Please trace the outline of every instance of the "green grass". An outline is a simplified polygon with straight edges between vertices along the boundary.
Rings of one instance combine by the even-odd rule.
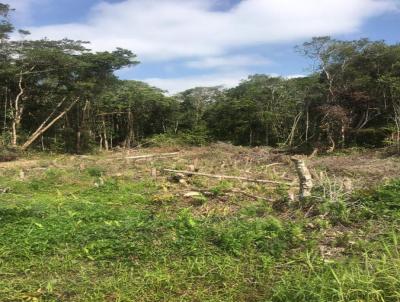
[[[306,218],[300,213],[289,219],[272,210],[270,205],[261,201],[243,202],[236,214],[224,215],[220,214],[198,215],[196,205],[183,206],[176,196],[164,203],[156,198],[163,189],[154,181],[145,179],[139,182],[123,179],[105,178],[104,184],[93,186],[104,173],[99,167],[93,167],[80,172],[73,170],[49,170],[41,176],[20,182],[12,172],[0,179],[1,187],[9,187],[9,192],[0,195],[0,301],[221,301],[400,301],[400,261],[398,244],[399,224],[395,214],[391,220],[375,215],[360,215],[366,211],[387,214],[387,209],[398,214],[399,208],[393,205],[400,199],[399,182],[395,182],[362,196],[362,209],[349,207],[350,216],[362,217],[363,221],[351,222],[361,235],[350,232],[345,239],[337,240],[334,244],[345,246],[344,256],[324,260],[318,252],[323,230],[334,226],[330,224],[317,230],[309,230],[307,225],[320,218]],[[369,232],[378,232],[377,236],[368,236]]]

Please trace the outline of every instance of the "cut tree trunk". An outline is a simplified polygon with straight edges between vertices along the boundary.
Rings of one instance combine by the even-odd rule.
[[[299,192],[299,199],[302,200],[307,197],[311,196],[311,191],[313,187],[313,183],[311,174],[309,170],[306,165],[304,160],[296,157],[292,157],[291,160],[294,162],[298,176],[299,180],[300,191]]]
[[[107,134],[107,129],[105,121],[104,116],[102,118],[103,132],[104,146],[106,151],[110,150],[109,149]]]
[[[67,113],[68,113],[75,104],[79,101],[79,97],[78,97],[71,103],[69,107],[68,107],[52,120],[46,125],[46,124],[51,118],[64,101],[66,99],[63,99],[49,116],[39,127],[28,139],[22,146],[20,149],[25,150],[42,135],[54,124],[60,119]]]

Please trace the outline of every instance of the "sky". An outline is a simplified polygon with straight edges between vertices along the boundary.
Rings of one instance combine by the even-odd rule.
[[[198,86],[218,86],[232,87],[252,74],[261,73],[275,76],[292,77],[305,75],[311,72],[312,63],[297,53],[294,48],[315,36],[331,36],[338,39],[351,40],[361,38],[369,38],[373,40],[383,40],[391,44],[400,42],[400,0],[101,0],[1,0],[17,10],[12,17],[13,23],[19,28],[30,30],[32,39],[48,38],[53,39],[69,38],[79,40],[91,41],[90,48],[94,51],[112,50],[118,47],[129,49],[135,53],[141,63],[137,66],[119,71],[118,76],[123,79],[141,80],[167,91],[171,94]]]

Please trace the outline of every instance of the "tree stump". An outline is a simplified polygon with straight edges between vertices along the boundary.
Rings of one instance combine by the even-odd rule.
[[[295,157],[290,158],[294,162],[296,170],[298,175],[299,181],[300,190],[299,195],[299,199],[301,200],[307,197],[311,196],[311,191],[313,187],[313,183],[311,174],[309,170],[306,165],[305,161],[303,159]]]

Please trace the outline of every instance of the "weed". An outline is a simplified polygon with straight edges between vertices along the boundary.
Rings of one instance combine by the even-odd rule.
[[[285,211],[275,211],[273,205],[267,201],[248,199],[242,196],[229,196],[226,192],[238,186],[237,182],[199,180],[199,185],[209,188],[215,195],[196,204],[182,197],[182,184],[171,185],[144,177],[137,163],[137,178],[107,176],[100,165],[89,168],[83,173],[76,168],[50,169],[29,175],[23,181],[18,177],[19,169],[7,170],[0,177],[1,186],[9,188],[8,192],[0,195],[0,301],[30,301],[244,301],[399,301],[400,266],[398,241],[399,231],[398,206],[400,182],[394,181],[370,191],[350,194],[343,190],[339,179],[325,179],[315,192],[313,199],[307,200],[296,209],[286,205]],[[216,211],[211,215],[199,215],[199,208],[231,207],[235,207],[234,214],[229,215]],[[284,195],[284,188],[275,191],[255,186],[244,186],[241,188],[259,194]],[[340,248],[341,253],[328,257],[320,252],[322,244],[331,249]],[[303,210],[313,206],[317,214],[306,216]],[[102,185],[94,186],[100,176],[103,180]]]
[[[90,176],[93,177],[100,177],[105,173],[105,169],[103,167],[93,166],[94,167],[90,167],[86,168],[85,172]]]

